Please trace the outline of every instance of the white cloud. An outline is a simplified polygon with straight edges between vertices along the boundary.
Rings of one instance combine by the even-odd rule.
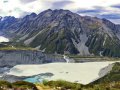
[[[108,19],[112,22],[118,24],[120,24],[120,19]]]
[[[115,14],[120,14],[120,8],[118,8],[110,7],[113,5],[120,4],[120,0],[0,0],[0,16],[10,16],[8,15],[12,16],[19,17],[25,13],[35,12],[38,13],[42,11],[50,8],[55,9],[59,9],[57,8],[72,10],[70,11],[77,12],[79,10],[95,10],[99,9],[95,7],[102,7],[103,11],[98,13],[97,12],[87,13],[82,13],[82,15],[87,15],[89,14],[93,16],[106,14],[117,13]],[[55,5],[56,4],[58,5]]]

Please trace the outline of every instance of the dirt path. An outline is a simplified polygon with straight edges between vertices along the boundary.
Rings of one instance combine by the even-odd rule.
[[[49,88],[50,87],[44,87],[46,86],[43,87],[39,85],[35,86],[39,89],[37,90],[54,90]]]
[[[44,89],[40,86],[35,86],[39,89],[37,90],[42,90]]]

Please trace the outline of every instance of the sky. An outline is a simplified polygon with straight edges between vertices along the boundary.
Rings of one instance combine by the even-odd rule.
[[[73,12],[77,13],[81,15],[84,15],[96,17],[109,19],[111,21],[117,24],[120,24],[120,0],[0,0],[0,16],[14,16],[18,18],[18,17],[22,17],[33,12],[37,13],[37,14],[47,9],[64,9],[71,10]]]

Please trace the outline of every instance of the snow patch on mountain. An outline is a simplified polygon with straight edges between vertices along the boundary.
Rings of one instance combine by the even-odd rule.
[[[0,42],[9,42],[9,39],[3,36],[0,36]]]

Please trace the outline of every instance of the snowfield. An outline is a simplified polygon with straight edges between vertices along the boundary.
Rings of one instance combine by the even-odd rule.
[[[0,42],[9,42],[9,39],[2,36],[0,36]]]
[[[38,65],[18,65],[13,67],[8,74],[11,75],[20,76],[18,77],[25,76],[30,76],[46,73],[51,73],[54,75],[51,77],[46,79],[51,80],[59,80],[59,79],[68,81],[73,82],[75,82],[83,84],[89,84],[89,83],[94,81],[102,77],[108,73],[109,73],[113,66],[113,63],[115,62],[88,62],[86,63],[54,63]]]

